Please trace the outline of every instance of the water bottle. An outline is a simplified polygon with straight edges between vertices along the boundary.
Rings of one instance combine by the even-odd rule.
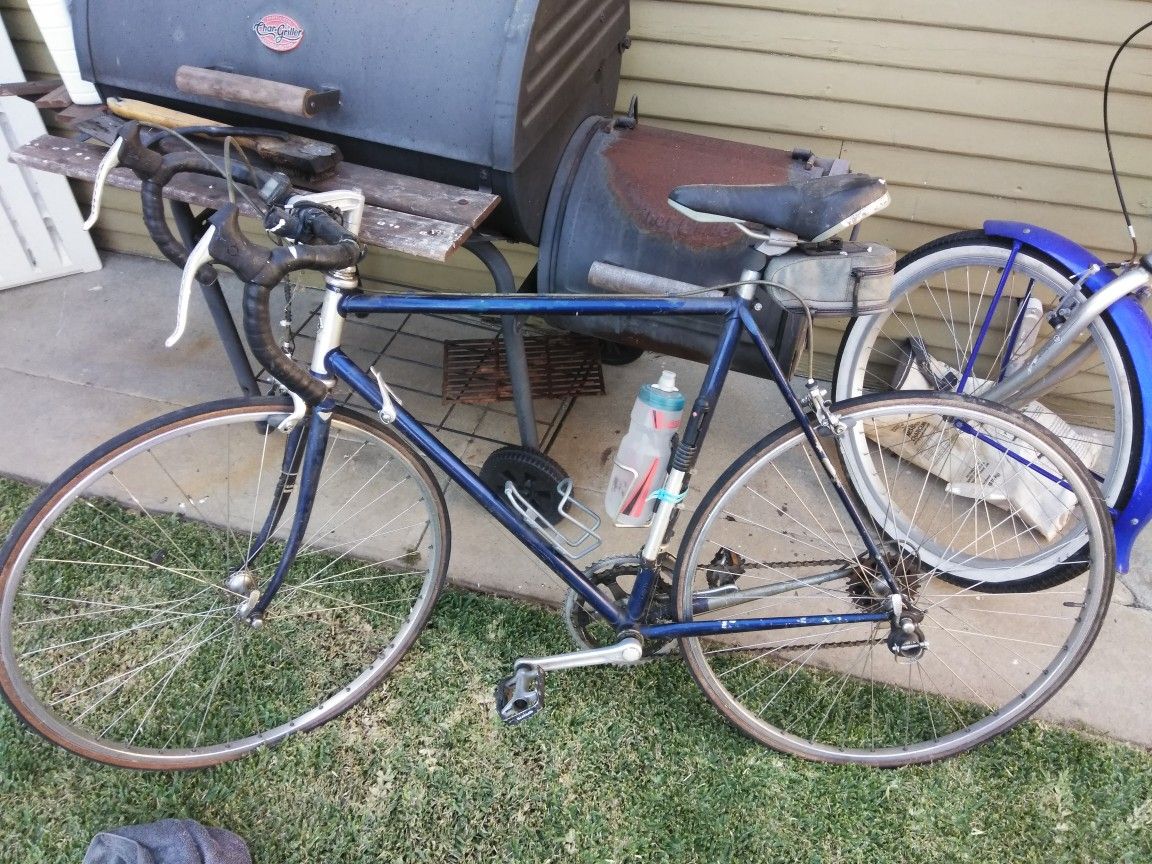
[[[649,522],[657,503],[652,494],[663,487],[671,452],[671,439],[679,428],[685,401],[683,394],[676,388],[674,372],[664,370],[657,383],[642,386],[632,409],[629,429],[618,449],[605,497],[605,510],[619,527],[643,526]]]

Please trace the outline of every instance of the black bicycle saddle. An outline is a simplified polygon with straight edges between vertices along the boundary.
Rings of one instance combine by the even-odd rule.
[[[747,221],[796,234],[803,242],[818,242],[826,239],[886,207],[890,200],[885,181],[862,174],[844,174],[791,182],[781,185],[689,185],[677,187],[670,195],[669,202],[675,209],[698,221]]]

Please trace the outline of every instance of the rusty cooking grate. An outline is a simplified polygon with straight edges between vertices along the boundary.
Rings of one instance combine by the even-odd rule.
[[[569,398],[582,395],[599,395],[605,393],[604,382],[597,339],[569,334],[524,335],[524,341],[533,398]],[[503,339],[452,340],[444,342],[444,362],[443,395],[445,400],[476,404],[512,400],[512,388],[508,373]]]

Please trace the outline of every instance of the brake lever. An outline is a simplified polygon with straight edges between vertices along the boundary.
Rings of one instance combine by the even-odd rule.
[[[84,230],[91,230],[95,225],[99,217],[103,194],[110,173],[121,164],[120,159],[120,153],[125,141],[122,137],[117,137],[102,159],[97,170],[92,198],[90,214],[82,226]]]
[[[210,225],[203,236],[189,254],[183,270],[178,297],[177,320],[175,329],[165,342],[166,347],[171,348],[179,341],[185,331],[193,285],[196,281],[196,274],[202,266],[211,262],[212,258],[209,247],[217,231],[216,226]]]

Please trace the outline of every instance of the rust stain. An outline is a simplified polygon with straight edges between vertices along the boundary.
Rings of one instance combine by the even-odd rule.
[[[619,130],[603,152],[609,169],[607,181],[621,211],[628,214],[639,228],[648,233],[662,235],[678,246],[701,249],[725,248],[733,244],[732,226],[694,222],[671,208],[667,202],[668,193],[677,186],[691,184],[780,184],[802,174],[802,165],[786,151],[652,127],[640,126],[631,130]]]

